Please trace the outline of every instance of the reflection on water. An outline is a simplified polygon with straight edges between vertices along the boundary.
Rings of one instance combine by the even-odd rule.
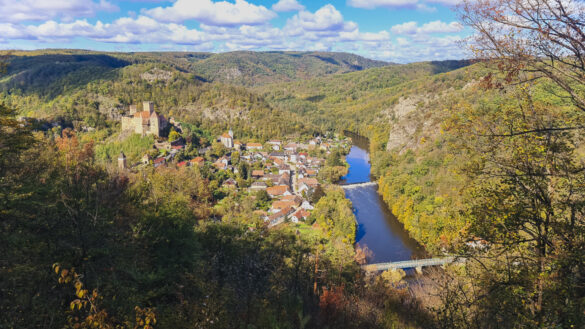
[[[356,240],[360,245],[366,245],[373,253],[370,263],[408,260],[412,258],[419,258],[424,256],[424,249],[414,240],[410,238],[402,225],[389,210],[377,192],[377,186],[367,186],[345,190],[346,196],[352,201],[358,225]],[[354,144],[346,158],[350,166],[348,175],[344,177],[344,183],[349,184],[366,182],[370,181],[370,170],[369,155],[367,151],[367,145],[359,145],[354,138]]]
[[[371,166],[369,160],[369,153],[364,149],[356,146],[352,146],[350,153],[346,157],[347,162],[350,164],[350,168],[348,174],[343,177],[342,183],[348,184],[368,182],[370,181],[370,172]]]

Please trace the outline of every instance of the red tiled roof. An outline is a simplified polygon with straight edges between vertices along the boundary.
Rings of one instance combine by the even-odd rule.
[[[148,119],[150,116],[150,112],[148,111],[140,111],[142,112],[138,112],[134,113],[134,117],[137,118]]]
[[[301,179],[298,180],[299,185],[301,183],[305,183],[305,184],[310,186],[314,186],[319,184],[317,179],[315,178],[303,178]]]
[[[226,138],[231,138],[231,136],[227,133],[223,133],[221,136],[221,137]]]
[[[267,218],[271,221],[275,219],[283,217],[291,213],[292,212],[292,208],[288,207],[288,208],[283,209],[277,213],[274,214],[268,217],[270,218]]]
[[[178,163],[177,164],[178,167],[182,167],[187,165],[187,161],[182,161]]]
[[[252,172],[252,176],[264,176],[264,171],[262,170],[253,170]]]
[[[196,157],[190,160],[191,163],[196,163],[200,164],[204,162],[204,158],[202,157]]]
[[[268,187],[266,190],[269,195],[273,195],[277,196],[282,195],[286,192],[289,191],[289,187],[285,185],[280,185],[276,186]]]
[[[272,204],[272,208],[275,209],[284,209],[288,207],[292,207],[295,206],[295,202],[293,201],[276,201]]]
[[[305,218],[309,216],[310,214],[309,212],[303,209],[299,209],[292,215],[298,218]]]

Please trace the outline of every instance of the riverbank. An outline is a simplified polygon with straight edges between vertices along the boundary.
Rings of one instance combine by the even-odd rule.
[[[372,263],[381,262],[401,261],[423,257],[426,253],[418,243],[408,235],[402,224],[392,214],[378,193],[376,185],[368,185],[349,189],[345,189],[345,196],[353,203],[353,209],[357,222],[356,245],[368,248],[371,253],[368,262]],[[342,184],[351,184],[372,182],[370,161],[367,140],[363,138],[354,138],[353,144],[349,153],[346,157],[349,167],[348,174],[342,178]]]

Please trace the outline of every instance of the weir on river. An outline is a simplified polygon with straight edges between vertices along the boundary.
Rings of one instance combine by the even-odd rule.
[[[353,140],[353,145],[346,159],[350,166],[348,174],[343,177],[342,185],[348,199],[352,201],[358,226],[356,234],[356,243],[362,246],[366,246],[373,253],[367,262],[371,263],[394,262],[426,257],[424,250],[416,241],[409,237],[403,226],[391,213],[377,192],[377,185],[375,181],[371,181],[367,139],[351,136]]]
[[[344,189],[351,189],[363,187],[370,186],[376,186],[377,184],[377,182],[366,182],[364,183],[345,184],[340,186]]]

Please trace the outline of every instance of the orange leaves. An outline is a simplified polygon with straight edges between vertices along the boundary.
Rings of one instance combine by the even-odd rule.
[[[68,320],[70,328],[76,328],[83,329],[87,328],[106,329],[124,329],[128,328],[139,329],[153,329],[156,322],[156,315],[154,309],[135,307],[136,319],[134,326],[128,323],[124,325],[115,324],[114,320],[109,317],[108,313],[104,310],[100,309],[99,302],[103,297],[99,295],[95,288],[90,294],[88,289],[84,289],[84,285],[81,280],[82,276],[76,272],[74,268],[70,269],[62,269],[58,263],[54,263],[52,268],[59,277],[59,282],[63,284],[73,282],[76,298],[69,303],[69,310],[71,313]]]
[[[136,323],[133,329],[150,329],[154,328],[153,325],[157,322],[155,313],[154,309],[150,308],[141,308],[137,306],[135,307],[136,317]]]

